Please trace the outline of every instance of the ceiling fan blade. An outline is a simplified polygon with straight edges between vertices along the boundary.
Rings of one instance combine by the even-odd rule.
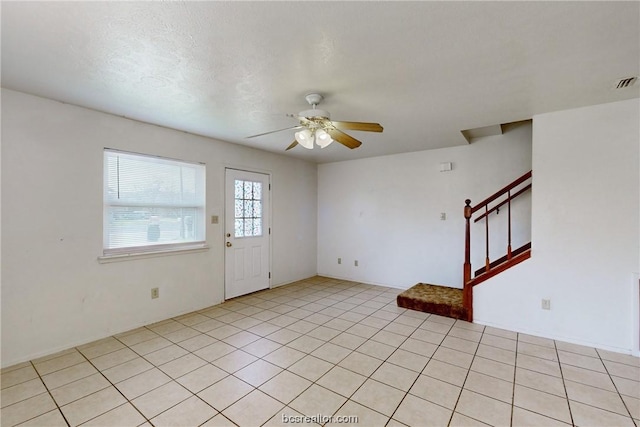
[[[351,149],[354,149],[360,146],[362,143],[356,139],[345,133],[337,129],[332,129],[327,132],[333,139]]]
[[[271,131],[246,137],[247,138],[253,138],[262,136],[287,130],[298,129],[304,127],[301,125],[298,125],[294,126],[282,129]]]
[[[376,123],[352,122],[336,121],[332,121],[332,123],[335,127],[339,129],[350,130],[364,131],[373,132],[382,132],[383,128],[380,124]]]
[[[298,142],[295,140],[284,150],[287,151],[293,148],[298,145]]]

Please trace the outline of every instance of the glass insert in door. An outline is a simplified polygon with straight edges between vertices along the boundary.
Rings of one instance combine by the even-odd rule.
[[[262,228],[262,183],[253,181],[239,180],[236,179],[234,188],[235,210],[235,215],[234,234],[236,238],[262,236],[263,231]]]

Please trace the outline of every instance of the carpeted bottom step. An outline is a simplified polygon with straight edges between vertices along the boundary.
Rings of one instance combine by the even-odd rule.
[[[453,318],[467,320],[467,311],[463,306],[463,289],[420,283],[405,291],[397,296],[397,306],[405,308]]]

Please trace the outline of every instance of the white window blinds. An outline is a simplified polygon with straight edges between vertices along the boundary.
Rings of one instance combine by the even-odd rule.
[[[105,149],[104,154],[104,255],[145,252],[176,249],[205,243],[205,165]]]

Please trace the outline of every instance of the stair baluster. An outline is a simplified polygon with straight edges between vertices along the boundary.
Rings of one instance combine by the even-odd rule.
[[[473,300],[472,295],[472,285],[470,284],[471,276],[470,245],[470,220],[472,213],[472,209],[470,205],[471,200],[466,198],[465,202],[464,213],[466,225],[465,226],[465,261],[463,269],[463,285],[464,289],[463,294],[463,304],[467,312],[467,320],[472,322],[472,311],[473,309],[472,304]]]
[[[511,194],[510,189],[507,194],[508,194],[508,200],[507,198],[508,204],[508,236],[507,255],[507,259],[511,259],[512,257],[511,235]]]
[[[485,238],[486,244],[486,249],[485,266],[487,272],[491,267],[490,268],[489,250],[489,222],[488,209],[488,205],[485,205],[485,228],[486,240]]]

